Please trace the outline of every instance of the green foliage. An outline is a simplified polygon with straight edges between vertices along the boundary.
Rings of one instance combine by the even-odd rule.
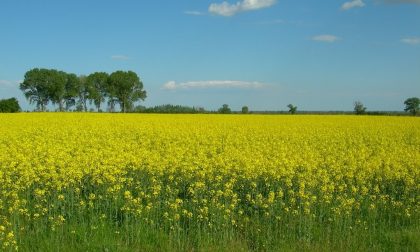
[[[420,110],[420,99],[416,97],[411,97],[413,98],[408,98],[404,103],[406,106],[404,110],[404,111],[408,112],[414,116],[418,114],[419,114]]]
[[[366,109],[368,108],[364,107],[363,103],[359,101],[355,101],[357,102],[354,102],[354,113],[358,115],[364,114],[366,113]]]
[[[51,100],[53,104],[58,105],[59,109],[59,111],[64,111],[64,104],[66,95],[67,73],[66,73],[62,71],[52,70],[48,70],[48,94],[49,99]]]
[[[229,108],[228,104],[223,104],[221,108],[219,108],[218,112],[222,114],[229,114],[231,113],[231,109]]]
[[[243,106],[241,112],[244,114],[248,114],[249,112],[249,108],[247,106]]]
[[[108,89],[108,94],[112,94],[112,96],[115,96],[116,101],[120,104],[121,112],[126,112],[132,110],[134,103],[139,100],[144,100],[146,97],[146,91],[143,90],[143,84],[137,75],[137,74],[131,71],[123,72],[125,71],[116,71],[109,76]]]
[[[109,76],[107,73],[103,72],[96,72],[89,75],[86,80],[86,86],[88,94],[88,98],[90,99],[91,103],[93,102],[99,113],[100,109],[101,103],[105,101],[105,98],[107,94],[106,90],[108,85],[108,80]]]
[[[13,113],[18,112],[22,109],[20,107],[17,99],[13,97],[13,98],[8,99],[4,99],[0,100],[0,113]]]
[[[293,104],[288,104],[287,106],[289,109],[289,113],[294,114],[297,112],[297,106],[291,105]]]
[[[87,111],[87,103],[89,92],[88,94],[87,83],[87,77],[83,75],[82,75],[78,77],[77,88],[77,93],[78,97],[77,106],[76,104],[77,111]]]

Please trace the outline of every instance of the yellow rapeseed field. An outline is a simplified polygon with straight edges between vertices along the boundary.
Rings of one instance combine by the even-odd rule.
[[[26,236],[33,235],[35,227],[55,232],[71,231],[75,223],[89,223],[93,231],[105,222],[117,225],[139,221],[160,227],[170,232],[196,227],[208,230],[227,228],[238,230],[248,228],[256,218],[272,225],[290,223],[293,219],[326,223],[340,220],[350,227],[358,225],[362,227],[370,220],[386,222],[418,223],[420,205],[420,119],[407,117],[341,116],[231,115],[165,115],[70,113],[23,113],[11,115],[0,114],[0,250],[17,249]]]

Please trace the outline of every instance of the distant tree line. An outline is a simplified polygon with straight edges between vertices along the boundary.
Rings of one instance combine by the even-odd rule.
[[[35,68],[26,72],[23,82],[20,84],[20,88],[31,104],[36,104],[36,111],[46,111],[47,106],[50,102],[54,105],[58,106],[58,111],[70,111],[74,106],[76,111],[88,111],[87,103],[92,104],[96,107],[97,111],[101,111],[101,104],[106,101],[110,112],[114,112],[116,104],[119,104],[121,112],[127,112],[133,110],[135,102],[146,99],[146,92],[143,88],[143,83],[135,72],[131,71],[117,71],[110,74],[103,72],[97,72],[84,76],[85,75],[78,76],[72,73],[68,73],[52,69]]]
[[[207,113],[207,112],[204,108],[200,107],[193,107],[178,105],[164,104],[166,105],[161,105],[152,107],[138,106],[133,110],[133,112],[138,113],[162,113],[179,114],[181,113],[186,114]]]
[[[4,99],[0,100],[0,113],[15,113],[20,111],[21,109],[19,105],[18,100],[15,98],[12,98],[8,99]]]
[[[419,115],[420,113],[420,99],[416,97],[412,97],[405,100],[404,103],[405,106],[404,111],[409,113],[414,116]],[[361,115],[365,114],[370,115],[385,115],[390,113],[379,111],[367,111],[367,109],[363,104],[363,103],[359,101],[355,101],[357,102],[354,102],[354,113],[357,115]]]

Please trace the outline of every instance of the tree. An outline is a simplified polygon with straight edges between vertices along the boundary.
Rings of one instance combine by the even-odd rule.
[[[116,104],[118,100],[116,97],[117,97],[116,90],[117,89],[113,84],[112,85],[108,79],[108,82],[106,86],[106,95],[108,98],[108,104],[110,113],[115,111],[115,104]]]
[[[410,113],[414,116],[418,114],[420,111],[420,99],[416,97],[411,97],[413,98],[408,98],[404,103],[406,106],[404,110],[405,111]]]
[[[20,84],[20,88],[29,102],[31,104],[35,103],[38,111],[45,111],[47,105],[48,105],[50,94],[49,96],[50,89],[49,91],[48,72],[50,70],[44,69],[40,69],[36,68],[26,72],[24,78],[23,82]]]
[[[129,71],[126,72],[122,71],[116,71],[109,76],[109,81],[107,87],[107,93],[111,103],[112,103],[114,97],[119,104],[121,108],[121,112],[126,112],[132,109],[135,102],[139,100],[144,100],[146,97],[146,91],[143,90],[143,84],[140,79],[135,72]]]
[[[360,115],[365,113],[367,108],[365,107],[364,107],[363,103],[359,101],[355,101],[354,104],[354,110],[355,114]]]
[[[8,99],[4,99],[0,100],[0,113],[13,113],[18,112],[22,109],[20,107],[17,99],[13,97],[13,98]]]
[[[90,74],[86,79],[86,83],[88,94],[88,98],[91,102],[92,103],[93,102],[99,113],[100,109],[101,103],[105,101],[105,96],[107,95],[106,88],[107,88],[109,75],[107,73],[103,72],[97,72]]]
[[[65,95],[64,99],[66,110],[67,111],[76,104],[76,96],[77,98],[79,94],[80,82],[79,77],[75,74],[70,73],[72,74],[67,74],[67,79],[65,87]]]
[[[58,105],[59,109],[60,112],[64,111],[64,103],[65,105],[66,90],[67,78],[68,76],[66,72],[54,70],[53,69],[47,71],[46,80],[48,84],[48,96],[52,103]]]
[[[243,106],[242,109],[242,113],[245,114],[249,113],[249,108],[247,106]]]
[[[86,76],[82,75],[78,77],[77,88],[78,99],[76,107],[77,109],[77,111],[87,111],[87,101],[89,93],[88,92],[86,81]]]
[[[289,113],[294,114],[297,112],[297,106],[291,105],[293,104],[288,104],[287,106],[289,109]]]
[[[50,101],[55,105],[58,105],[60,111],[64,111],[64,106],[67,99],[66,87],[68,80],[68,74],[62,71],[58,71],[53,69],[40,69],[36,68],[29,71],[25,73],[24,81],[20,84],[20,88],[24,93],[25,97],[28,99],[31,104],[36,102],[37,110],[44,111],[46,110],[46,107]]]
[[[229,114],[231,113],[231,109],[229,108],[228,104],[223,104],[221,108],[219,108],[218,112],[222,114]]]

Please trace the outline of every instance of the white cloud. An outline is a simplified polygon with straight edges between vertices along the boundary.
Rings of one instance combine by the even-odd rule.
[[[125,55],[124,55],[112,55],[111,58],[113,60],[118,60],[123,61],[131,59],[127,56]]]
[[[324,42],[331,43],[338,42],[336,41],[340,40],[340,38],[336,36],[332,35],[325,34],[323,35],[319,35],[312,37],[312,40],[320,42]]]
[[[197,16],[204,15],[205,15],[205,13],[198,11],[185,11],[184,14]]]
[[[258,89],[266,87],[268,85],[258,82],[237,81],[227,80],[212,80],[208,81],[197,81],[183,82],[179,84],[174,81],[169,81],[163,85],[162,89],[168,90],[187,89],[194,89],[199,88],[203,89],[208,88],[227,88],[250,89]]]
[[[208,9],[210,13],[217,15],[226,16],[232,16],[240,12],[242,12],[256,10],[273,6],[276,2],[276,0],[244,0],[237,2],[234,4],[229,4],[231,3],[225,1],[221,3],[212,3],[209,7]]]
[[[365,2],[364,4],[363,0],[351,0],[353,1],[345,2],[341,7],[341,9],[344,10],[348,10],[356,7],[360,7],[360,8],[365,6]]]
[[[0,86],[7,87],[14,87],[21,83],[23,81],[18,81],[4,80],[0,80]]]
[[[381,2],[392,4],[420,4],[420,0],[378,0]]]
[[[263,25],[271,25],[284,24],[289,23],[281,19],[274,19],[276,20],[271,20],[256,22],[256,24]]]
[[[402,38],[400,41],[403,43],[409,44],[412,45],[420,45],[420,37],[410,37],[406,38]]]

